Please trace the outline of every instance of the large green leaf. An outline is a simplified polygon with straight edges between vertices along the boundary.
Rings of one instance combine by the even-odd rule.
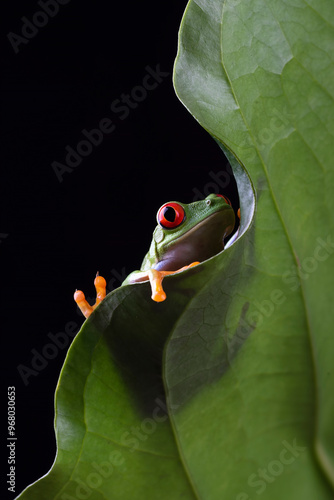
[[[147,283],[140,286],[122,287],[112,292],[86,322],[69,349],[56,392],[56,413],[57,455],[55,464],[49,474],[23,492],[19,499],[49,500],[53,499],[68,500],[89,498],[93,500],[108,499],[140,498],[155,499],[159,490],[159,498],[170,499],[170,492],[175,491],[175,498],[190,500],[195,498],[180,460],[168,417],[161,374],[161,361],[164,343],[173,323],[174,316],[170,314],[168,302],[158,305],[160,314],[156,314],[156,305],[150,298],[150,290]],[[179,309],[172,312],[179,316],[187,296],[178,301],[174,296],[174,304],[180,303]]]
[[[68,352],[56,393],[56,429],[58,452],[51,473],[24,491],[19,500],[125,499],[130,498],[164,499],[245,500],[258,497],[267,500],[325,500],[333,498],[334,478],[334,356],[332,291],[334,278],[333,170],[332,165],[334,71],[332,62],[334,6],[333,1],[234,0],[199,0],[189,2],[180,30],[179,51],[175,67],[175,87],[180,99],[207,131],[216,139],[231,162],[238,185],[242,218],[239,239],[220,254],[186,272],[164,279],[167,300],[159,305],[151,301],[148,283],[124,286],[112,292],[85,323]],[[165,391],[169,417],[165,412]]]
[[[256,492],[264,499],[333,499],[334,471],[334,384],[333,367],[334,353],[332,292],[334,277],[333,168],[332,164],[334,121],[333,35],[334,5],[331,1],[249,1],[197,0],[189,3],[181,28],[179,50],[175,71],[175,87],[180,98],[200,123],[244,165],[255,187],[257,204],[252,226],[240,240],[218,259],[225,262],[224,271],[216,275],[210,287],[199,292],[170,339],[166,355],[166,382],[170,402],[180,406],[173,416],[175,431],[185,464],[201,498],[253,498]],[[246,212],[241,194],[241,215]],[[290,445],[301,447],[288,452]]]

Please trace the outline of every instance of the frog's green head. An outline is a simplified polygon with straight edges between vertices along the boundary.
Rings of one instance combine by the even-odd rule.
[[[190,204],[185,204],[177,202],[170,202],[165,204],[158,210],[157,217],[158,225],[153,234],[153,242],[155,258],[154,268],[160,270],[174,270],[189,264],[194,261],[203,261],[220,252],[224,247],[224,239],[232,232],[235,222],[234,212],[228,199],[221,195],[211,194],[204,199]]]

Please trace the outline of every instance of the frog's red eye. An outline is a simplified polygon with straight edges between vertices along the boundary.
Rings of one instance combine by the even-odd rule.
[[[185,212],[182,206],[177,203],[170,202],[165,204],[160,208],[158,212],[157,217],[158,222],[162,227],[170,229],[175,228],[183,222],[185,218]]]
[[[232,205],[230,201],[227,197],[220,194],[217,194],[217,196],[222,197],[231,207]]]

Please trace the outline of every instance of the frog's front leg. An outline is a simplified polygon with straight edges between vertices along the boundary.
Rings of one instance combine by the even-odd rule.
[[[101,276],[97,275],[94,281],[94,285],[96,290],[96,303],[92,306],[86,301],[84,293],[78,289],[74,294],[74,299],[81,311],[85,318],[88,318],[93,311],[101,302],[105,298],[106,294],[106,280]]]
[[[153,268],[146,271],[139,271],[132,274],[134,275],[129,277],[128,283],[134,283],[149,280],[150,282],[152,292],[151,299],[157,302],[161,302],[166,299],[166,295],[164,291],[162,286],[162,282],[165,276],[175,274],[185,270],[200,263],[198,262],[194,262],[190,264],[179,269],[175,271],[159,271]]]

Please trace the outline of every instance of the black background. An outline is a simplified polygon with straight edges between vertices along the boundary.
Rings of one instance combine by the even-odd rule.
[[[226,168],[226,159],[213,140],[180,103],[173,89],[172,71],[177,49],[177,34],[186,2],[174,0],[161,4],[155,1],[115,3],[100,1],[86,3],[70,0],[67,4],[59,5],[59,11],[25,43],[19,43],[16,54],[7,36],[9,32],[22,36],[23,16],[31,21],[35,13],[42,10],[37,1],[7,2],[6,13],[2,15],[2,43],[4,47],[2,66],[2,152],[0,244],[1,266],[1,332],[5,388],[1,396],[6,400],[7,386],[16,386],[17,431],[16,462],[16,493],[48,471],[53,462],[56,450],[53,426],[54,412],[54,393],[67,348],[60,349],[44,368],[27,377],[25,386],[17,368],[20,364],[32,369],[33,348],[40,354],[50,341],[48,333],[64,332],[67,325],[73,321],[79,327],[83,321],[74,304],[73,293],[76,288],[83,289],[88,297],[94,297],[93,280],[97,270],[105,277],[110,289],[119,286],[121,280],[134,269],[138,269],[150,243],[157,209],[166,201],[176,200],[188,203],[215,190],[210,172],[218,173]],[[51,165],[55,161],[65,164],[66,146],[75,148],[84,137],[81,131],[95,129],[103,118],[110,118],[115,127],[72,172],[63,174],[60,183]],[[141,85],[149,67],[154,68],[170,74],[140,102],[135,103],[125,119],[110,109],[111,103]],[[237,201],[235,185],[232,181],[224,191],[236,207]]]

